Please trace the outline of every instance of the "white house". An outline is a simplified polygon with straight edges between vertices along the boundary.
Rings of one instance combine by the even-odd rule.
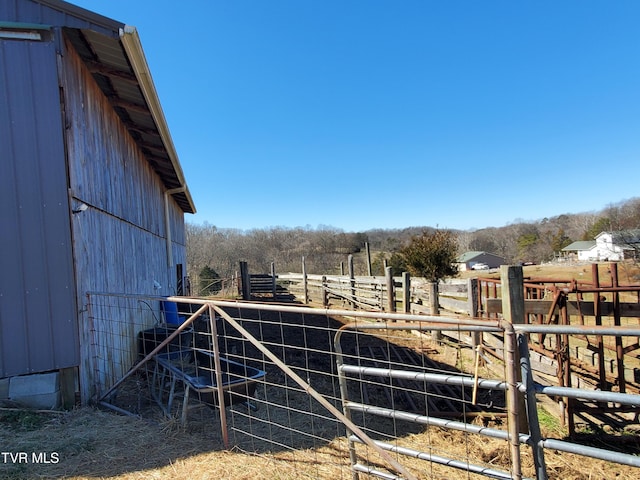
[[[634,257],[638,248],[640,248],[640,229],[613,232],[602,232],[596,236],[594,241],[582,241],[574,242],[561,250],[568,255],[576,255],[578,260],[583,261],[620,261],[626,258],[630,258]]]

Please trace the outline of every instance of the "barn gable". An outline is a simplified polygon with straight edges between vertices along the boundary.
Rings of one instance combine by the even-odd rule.
[[[0,212],[3,267],[0,273],[0,378],[73,368],[85,395],[90,395],[91,377],[88,346],[86,292],[93,291],[168,295],[177,294],[186,261],[184,214],[196,212],[152,80],[136,29],[59,0],[4,0],[0,5],[0,151]]]

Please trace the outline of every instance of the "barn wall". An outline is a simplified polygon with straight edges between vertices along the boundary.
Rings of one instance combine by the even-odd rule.
[[[171,295],[176,293],[170,286],[175,284],[175,267],[168,265],[164,185],[151,167],[85,66],[68,43],[62,61],[71,203],[75,210],[81,204],[87,205],[87,210],[73,215],[72,226],[79,305],[86,304],[86,292],[95,292],[158,295]],[[94,377],[98,374],[116,378],[130,366],[110,361],[113,352],[129,352],[134,360],[136,332],[153,325],[155,319],[150,311],[143,309],[121,310],[123,315],[132,315],[125,320],[98,316],[83,308],[80,331],[82,347],[81,390],[85,399],[95,395],[95,385],[106,383]],[[186,255],[183,212],[169,196],[169,213],[174,263],[184,263]],[[110,326],[95,324],[100,321],[127,326],[127,332],[115,333],[108,352],[92,352],[92,331],[106,331]]]
[[[70,190],[74,208],[83,203],[89,207],[86,211],[73,215],[73,229],[79,293],[94,291],[148,294],[159,293],[166,295],[176,293],[171,291],[157,292],[154,288],[154,280],[166,288],[175,281],[167,264],[164,186],[141,152],[82,62],[68,44],[63,64]],[[173,200],[169,198],[170,224],[175,262],[184,257],[184,213]]]
[[[56,64],[56,44],[51,41],[0,40],[0,334],[0,378],[76,366],[79,361],[78,339],[66,170]]]
[[[79,58],[64,40],[60,26],[88,29],[117,39],[121,23],[57,0],[1,0],[0,21],[55,26],[44,33],[45,41],[0,40],[0,282],[0,378],[16,375],[81,366],[80,382],[84,400],[93,380],[92,372],[104,366],[95,364],[98,358],[110,359],[114,350],[102,352],[92,351],[86,291],[99,291],[168,295],[175,294],[175,263],[187,264],[183,212],[170,197],[168,203],[174,265],[168,266],[164,186],[146,160]],[[135,333],[156,320],[147,309],[132,308],[127,311],[120,343],[124,357],[131,358]],[[82,202],[88,206],[84,212],[71,214]],[[154,283],[163,286],[160,290],[154,289]]]

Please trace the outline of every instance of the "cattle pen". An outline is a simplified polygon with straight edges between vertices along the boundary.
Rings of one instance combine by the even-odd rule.
[[[302,453],[313,451],[318,467],[333,472],[308,474],[312,478],[433,478],[464,476],[471,478],[552,478],[546,459],[560,452],[598,459],[632,478],[640,464],[637,454],[637,434],[619,425],[597,437],[609,443],[597,445],[580,436],[543,434],[540,421],[541,404],[559,402],[615,407],[617,417],[628,425],[636,422],[640,396],[630,391],[601,391],[585,386],[556,385],[531,367],[538,355],[528,339],[540,335],[578,339],[585,335],[629,342],[640,336],[638,326],[535,324],[525,322],[523,286],[517,279],[505,282],[501,290],[511,292],[498,319],[329,308],[310,308],[304,305],[170,297],[178,306],[180,323],[142,354],[132,347],[137,332],[126,327],[132,317],[141,317],[158,299],[98,293],[88,294],[87,304],[95,342],[91,368],[100,373],[93,397],[100,405],[129,415],[145,416],[154,411],[180,419],[185,428],[215,430],[218,447],[265,455],[274,460],[299,458]],[[210,353],[217,362],[208,369],[212,377],[224,371],[220,362],[232,361],[249,372],[265,372],[256,381],[255,390],[240,389],[230,397],[223,389],[214,393],[215,401],[187,396],[190,388],[180,377],[168,375],[161,395],[165,404],[170,395],[174,397],[171,408],[157,409],[158,399],[149,395],[147,385],[157,372],[157,355],[178,352],[186,348]],[[499,463],[476,449],[479,441],[501,452]],[[136,327],[140,332],[153,329],[153,323]],[[442,442],[442,432],[455,441]],[[469,342],[448,340],[456,336]]]

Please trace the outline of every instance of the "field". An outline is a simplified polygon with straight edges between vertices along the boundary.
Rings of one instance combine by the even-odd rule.
[[[295,479],[300,478],[351,479],[346,443],[340,435],[328,435],[326,444],[313,449],[303,447],[295,451],[284,449],[269,451],[265,449],[249,449],[241,442],[233,442],[235,446],[229,450],[224,449],[218,426],[219,419],[217,411],[206,408],[199,410],[184,428],[176,419],[163,418],[158,410],[149,409],[139,418],[87,407],[67,412],[31,412],[6,404],[0,410],[0,479],[74,479],[78,480],[189,479]],[[615,478],[622,480],[638,478],[638,469],[611,464],[548,450],[546,459],[549,477],[577,480]],[[504,442],[466,436],[462,433],[429,428],[430,442],[444,446],[447,451],[477,457],[494,466],[509,469],[509,453]],[[570,271],[543,266],[525,267],[525,276],[591,276],[590,268],[577,266]],[[459,478],[481,478],[450,470],[422,464],[423,473],[419,478],[432,479]],[[564,433],[554,415],[542,414],[544,433],[561,439]],[[523,448],[523,465],[526,473],[531,476],[533,462],[528,448]],[[419,441],[420,432],[405,433],[406,439]],[[440,351],[439,360],[448,356],[446,351]],[[638,444],[631,446],[632,451],[638,451]],[[289,333],[287,339],[297,341]],[[628,283],[623,276],[620,283]]]

